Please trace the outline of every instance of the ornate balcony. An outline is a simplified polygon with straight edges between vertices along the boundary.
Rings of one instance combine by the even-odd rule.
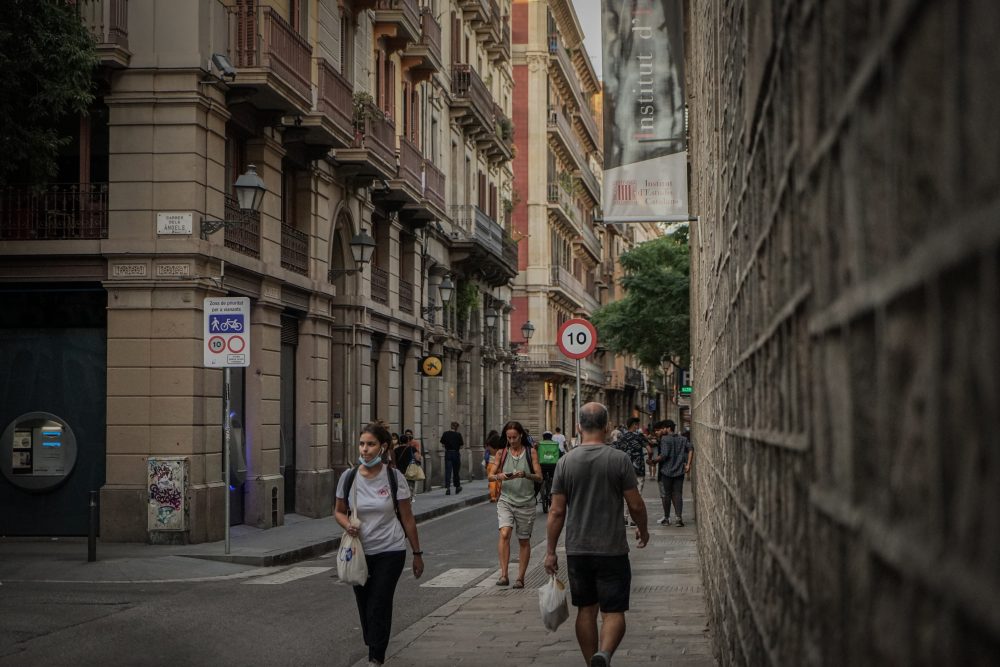
[[[395,51],[404,49],[407,45],[418,41],[421,37],[421,19],[416,0],[377,0],[374,9],[375,18],[373,39],[385,38],[385,43],[390,50]]]
[[[338,170],[343,177],[369,182],[375,179],[386,179],[395,178],[397,173],[397,165],[395,153],[396,137],[393,123],[384,116],[383,112],[371,103],[366,103],[355,106],[354,137],[350,147],[341,149],[335,149],[333,157],[338,166]]]
[[[430,161],[422,158],[421,169],[421,195],[418,201],[404,206],[400,213],[401,217],[407,220],[416,226],[421,226],[433,220],[442,220],[446,218],[444,194],[445,190],[445,175]]]
[[[414,298],[415,288],[413,283],[399,279],[399,307],[400,311],[410,314],[414,314]]]
[[[422,8],[420,17],[421,23],[421,36],[419,40],[408,46],[403,55],[403,67],[410,70],[414,82],[424,81],[443,69],[441,57],[441,28],[431,11],[427,8]]]
[[[480,273],[490,285],[497,286],[516,276],[518,270],[516,254],[505,248],[505,233],[502,227],[486,213],[476,205],[453,205],[451,211],[452,221],[457,231],[455,240],[452,246],[452,260],[457,265],[462,265],[467,271]]]
[[[487,45],[487,50],[492,60],[500,62],[509,62],[511,55],[511,19],[509,15],[503,15],[500,19],[500,37],[499,41]]]
[[[392,178],[387,180],[388,189],[375,190],[374,195],[381,206],[391,210],[399,210],[406,206],[421,202],[423,198],[423,166],[424,160],[417,146],[407,138],[402,136],[398,138],[397,163],[396,171]]]
[[[353,106],[353,85],[324,58],[317,58],[318,90],[315,110],[303,117],[301,128],[305,131],[305,142],[310,144],[333,148],[352,146],[354,138],[354,125],[352,116]]]
[[[452,114],[463,127],[465,133],[476,137],[496,134],[494,103],[490,93],[479,75],[469,64],[453,64],[451,84],[452,96]]]
[[[474,23],[474,29],[479,37],[483,40],[484,45],[487,49],[500,43],[502,35],[501,23],[502,17],[497,0],[488,0],[489,9],[488,18],[484,21]]]
[[[389,272],[375,265],[371,266],[371,299],[377,303],[388,306],[389,302]]]
[[[281,228],[281,267],[303,275],[308,275],[308,266],[309,252],[308,235],[290,225],[282,223]]]
[[[256,5],[236,5],[229,8],[229,30],[230,58],[237,70],[237,74],[230,87],[247,89],[251,102],[258,108],[305,114],[312,109],[312,86],[311,81],[312,49],[308,41],[300,35],[271,7]]]
[[[511,160],[513,156],[513,137],[514,129],[512,121],[504,115],[499,105],[494,104],[494,116],[495,120],[493,132],[482,134],[477,140],[477,147],[484,152],[491,163],[503,162]]]
[[[260,258],[260,212],[245,212],[240,209],[237,199],[233,196],[225,195],[225,220],[242,220],[243,224],[226,226],[224,234],[224,243],[226,247],[245,255],[256,258]]]
[[[123,68],[128,66],[131,55],[128,42],[128,0],[78,0],[75,4],[77,12],[95,40],[97,52],[100,64],[112,68]]]
[[[464,19],[472,22],[474,26],[489,21],[491,14],[491,10],[489,0],[458,0],[458,7],[462,10]]]
[[[529,344],[520,348],[518,356],[518,366],[529,372],[562,379],[568,376],[575,376],[576,368],[576,362],[563,355],[556,344]],[[587,385],[603,386],[606,378],[605,370],[588,358],[581,360],[581,381]]]
[[[637,387],[637,388],[642,386],[642,371],[639,369],[626,366],[624,383],[626,386]]]
[[[64,183],[50,185],[43,189],[34,189],[30,187],[8,187],[0,190],[0,240],[54,240],[77,239],[108,239],[108,183]]]
[[[595,296],[589,292],[579,280],[568,270],[561,266],[557,265],[551,267],[550,286],[560,290],[555,295],[558,300],[562,301],[564,306],[571,308],[577,314],[589,315],[596,311],[600,304]]]

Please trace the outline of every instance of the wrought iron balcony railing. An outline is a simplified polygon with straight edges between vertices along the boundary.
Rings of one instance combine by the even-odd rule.
[[[308,246],[308,235],[290,225],[282,223],[281,228],[281,263],[282,267],[303,275],[308,275],[308,261],[309,257]]]
[[[108,237],[108,183],[58,183],[39,189],[23,186],[0,189],[0,240],[13,240],[104,239]]]

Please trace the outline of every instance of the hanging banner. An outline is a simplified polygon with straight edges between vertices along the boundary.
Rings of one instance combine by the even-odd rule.
[[[602,0],[605,166],[603,185],[604,222],[688,221],[686,122],[684,82],[683,0]]]

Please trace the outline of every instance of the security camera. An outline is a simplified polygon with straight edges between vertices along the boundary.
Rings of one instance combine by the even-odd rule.
[[[223,78],[235,79],[237,71],[227,56],[219,53],[214,53],[211,58],[212,63],[221,74]]]

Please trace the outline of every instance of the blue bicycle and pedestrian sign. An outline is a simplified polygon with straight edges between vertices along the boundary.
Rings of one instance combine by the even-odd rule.
[[[204,320],[205,324],[204,337],[204,367],[249,367],[249,299],[245,297],[218,297],[204,299]]]

